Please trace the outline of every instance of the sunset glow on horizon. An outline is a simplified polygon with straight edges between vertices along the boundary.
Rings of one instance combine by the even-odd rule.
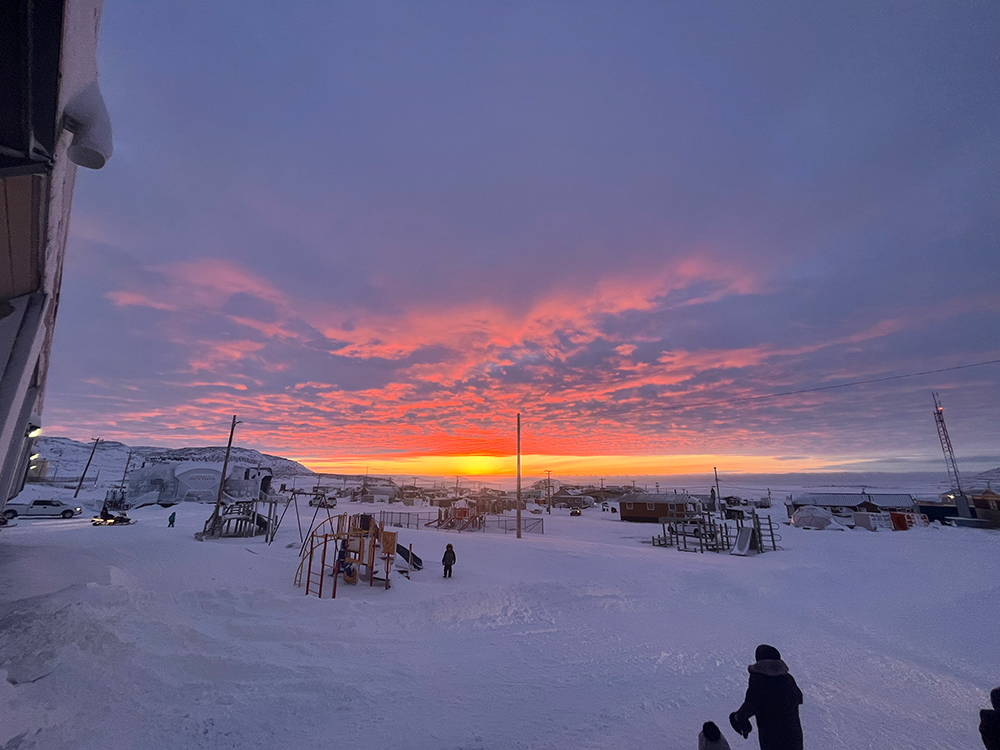
[[[815,457],[797,457],[793,459],[764,456],[648,455],[636,456],[620,455],[556,456],[527,454],[522,456],[522,474],[526,477],[541,477],[547,469],[557,476],[601,476],[610,478],[628,476],[712,473],[712,468],[720,465],[731,473],[784,473],[822,470],[829,467],[828,460]],[[351,457],[336,460],[298,456],[289,456],[317,473],[340,474],[378,474],[405,477],[409,475],[431,476],[494,477],[514,477],[516,473],[516,457],[468,455],[456,456],[433,456],[429,455],[397,458]]]

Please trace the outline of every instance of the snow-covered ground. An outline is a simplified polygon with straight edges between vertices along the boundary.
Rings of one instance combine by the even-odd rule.
[[[814,532],[781,526],[785,550],[751,558],[678,552],[641,543],[659,527],[623,523],[595,508],[576,518],[561,510],[545,516],[546,535],[507,536],[400,529],[400,538],[429,563],[409,581],[395,577],[392,590],[340,584],[337,600],[309,598],[293,585],[299,533],[288,517],[270,548],[262,538],[196,542],[209,507],[177,505],[177,528],[167,528],[168,509],[134,510],[138,525],[95,529],[85,519],[24,520],[0,533],[0,676],[0,747],[53,750],[95,748],[435,748],[694,748],[702,721],[717,721],[734,749],[756,747],[756,735],[745,742],[728,729],[727,715],[740,704],[754,647],[765,641],[779,647],[806,696],[801,714],[808,748],[976,748],[978,713],[1000,678],[1000,533],[942,527],[903,532]],[[458,551],[454,579],[443,580],[438,562],[448,541]]]

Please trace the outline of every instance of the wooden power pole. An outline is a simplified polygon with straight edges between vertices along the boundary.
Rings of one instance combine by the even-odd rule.
[[[81,489],[88,470],[90,466],[98,445],[101,441],[101,437],[95,438],[93,447],[89,457],[74,493],[74,499],[77,498],[78,494]]]
[[[716,503],[717,507],[716,509],[720,512],[722,512],[722,502],[721,491],[719,487],[719,481],[717,471],[717,467],[713,467],[714,477],[715,475],[716,495]]]
[[[517,454],[516,475],[516,538],[520,539],[522,534],[521,499],[521,420],[520,413],[517,413],[517,433],[516,450]]]
[[[217,527],[221,532],[220,513],[224,487],[230,454],[234,436],[235,426],[240,423],[237,419],[235,414],[233,415],[230,433],[226,451],[224,461],[217,497],[217,501],[213,512],[205,529],[206,533],[211,533],[215,536]]]
[[[133,451],[129,449],[129,451],[122,480],[120,487],[123,490],[125,486],[125,482],[127,477],[127,473],[129,468]]]

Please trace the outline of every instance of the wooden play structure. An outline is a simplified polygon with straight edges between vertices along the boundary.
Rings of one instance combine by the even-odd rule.
[[[277,493],[261,493],[259,498],[251,500],[236,500],[225,506],[221,514],[222,532],[221,537],[250,537],[265,534],[265,541],[269,542],[277,524],[277,509],[281,498]]]
[[[395,560],[397,547],[397,532],[385,530],[371,514],[344,514],[325,518],[311,530],[301,549],[300,560],[294,582],[297,587],[305,586],[305,595],[313,594],[323,599],[324,588],[330,586],[330,598],[336,598],[338,581],[343,576],[345,583],[356,583],[363,578],[372,586],[379,581],[387,591],[390,587],[389,576]],[[412,568],[414,558],[411,548],[407,557],[408,571]],[[328,577],[333,577],[332,583],[325,583]]]
[[[454,507],[450,508],[439,508],[439,513],[437,518],[425,523],[424,526],[440,529],[462,531],[478,531],[483,530],[486,520],[486,514],[477,512],[467,507]]]
[[[725,518],[717,518],[710,512],[687,513],[684,519],[659,518],[664,534],[652,537],[652,546],[672,547],[685,552],[721,552],[742,556],[781,549],[778,543],[781,539],[770,516],[760,516],[754,513],[745,518],[742,513],[732,526]]]

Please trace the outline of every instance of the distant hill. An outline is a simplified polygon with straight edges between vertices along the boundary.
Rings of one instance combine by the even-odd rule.
[[[223,464],[226,450],[224,446],[194,447],[175,449],[147,446],[130,447],[117,441],[102,441],[94,456],[88,476],[94,476],[100,471],[104,479],[110,475],[118,478],[124,472],[129,450],[133,452],[131,468],[136,468],[144,462],[168,462],[185,461]],[[78,476],[84,469],[92,447],[92,443],[81,443],[67,438],[43,436],[37,440],[36,449],[41,457],[49,460],[49,476]],[[314,474],[311,470],[292,460],[259,452],[255,450],[234,446],[229,460],[232,466],[260,466],[270,468],[276,478]]]
[[[233,446],[230,456],[230,465],[270,467],[276,477],[285,477],[297,475],[310,475],[314,473],[306,467],[292,460],[260,452],[256,450]],[[185,461],[215,463],[221,463],[225,460],[225,446],[193,447],[173,449],[139,446],[132,449],[146,461]]]
[[[971,477],[971,482],[975,488],[985,487],[988,483],[996,490],[1000,490],[1000,466],[987,471],[979,473]],[[963,479],[963,489],[966,482]]]

